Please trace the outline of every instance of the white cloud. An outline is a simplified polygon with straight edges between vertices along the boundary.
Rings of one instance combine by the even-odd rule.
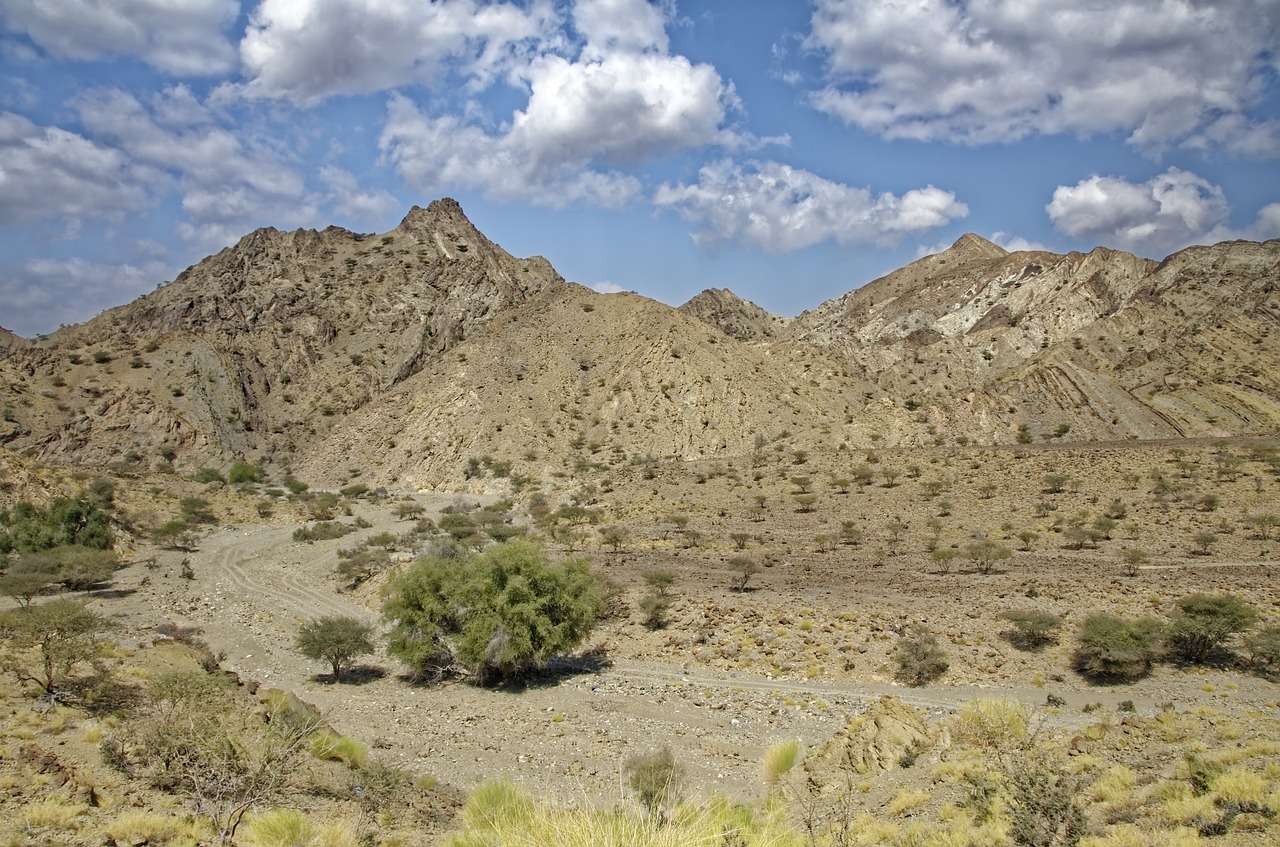
[[[239,0],[32,0],[6,0],[0,7],[0,14],[7,28],[25,33],[38,46],[54,57],[81,60],[96,59],[109,56],[131,56],[142,60],[164,72],[180,75],[206,75],[222,73],[234,67],[235,51],[226,34],[239,12]]]
[[[157,260],[134,264],[110,265],[74,258],[70,259],[33,259],[24,262],[0,278],[0,298],[6,305],[5,327],[26,337],[53,330],[58,326],[87,320],[103,310],[128,301],[151,290],[172,274],[171,269]]]
[[[1034,133],[1127,133],[1131,142],[1150,149],[1176,145],[1223,148],[1251,156],[1280,153],[1280,122],[1253,114],[1276,67],[1272,58],[1280,48],[1280,4],[1248,2],[1203,3],[1192,0],[1128,0],[1088,5],[1057,0],[1028,0],[1024,2],[929,0],[817,0],[809,43],[825,55],[830,84],[813,95],[814,106],[845,121],[886,137],[978,143],[1012,141]]]
[[[1010,252],[1039,251],[1050,251],[1049,247],[1041,243],[1018,236],[1003,232],[996,232],[991,235],[989,240],[1006,250]]]
[[[384,190],[362,188],[354,174],[330,164],[319,168],[318,176],[328,189],[325,199],[340,216],[355,222],[374,224],[384,223],[387,216],[395,213],[400,204],[394,196]]]
[[[531,68],[531,95],[526,109],[515,114],[510,132],[511,142],[530,153],[535,162],[553,164],[575,161],[637,162],[664,152],[718,142],[735,143],[733,134],[720,130],[729,108],[737,106],[736,96],[710,65],[694,65],[682,56],[622,52],[593,61],[571,62],[559,57],[548,57]]]
[[[486,82],[510,68],[514,60],[544,41],[555,42],[556,15],[550,0],[536,0],[525,8],[512,3],[464,0],[264,0],[253,13],[239,50],[248,94],[310,104],[334,95],[354,95],[381,91],[405,85],[438,81],[449,67],[457,65],[463,73]]]
[[[530,150],[521,148],[510,135],[490,135],[481,128],[448,116],[434,118],[423,113],[409,99],[396,94],[388,103],[388,118],[378,145],[388,161],[394,164],[405,180],[427,194],[458,189],[478,189],[497,201],[520,200],[557,208],[578,204],[619,208],[639,193],[639,181],[616,172],[603,172],[583,167],[581,162],[554,164],[536,162]]]
[[[628,290],[617,284],[609,281],[600,281],[590,287],[598,293],[607,294],[623,293]]]
[[[1210,244],[1235,238],[1264,239],[1280,236],[1280,204],[1272,204],[1261,209],[1254,224],[1243,230],[1234,230],[1227,225],[1230,207],[1221,188],[1192,173],[1173,167],[1145,182],[1135,183],[1119,177],[1093,176],[1072,186],[1058,186],[1046,209],[1056,228],[1067,235],[1158,258],[1193,244]]]
[[[968,207],[952,193],[931,186],[911,190],[900,196],[884,193],[875,196],[868,190],[830,181],[808,171],[773,162],[753,163],[749,169],[727,159],[703,166],[697,185],[663,185],[654,197],[657,205],[671,207],[702,229],[693,236],[697,244],[714,247],[733,241],[754,245],[773,253],[786,253],[829,240],[845,243],[894,243],[905,235],[941,226],[968,214]]]
[[[672,10],[664,5],[655,5],[644,0],[578,0],[573,9],[574,26],[587,42],[583,58],[599,58],[618,52],[653,50],[665,54],[669,48],[665,27]]]
[[[557,207],[580,203],[619,208],[639,195],[640,181],[618,169],[682,149],[711,145],[740,146],[753,142],[726,127],[727,115],[739,105],[736,95],[713,68],[666,52],[665,9],[639,0],[589,0],[576,6],[577,25],[588,40],[577,60],[549,53],[531,62],[519,72],[530,93],[526,105],[499,127],[485,126],[483,119],[428,115],[404,95],[393,95],[389,102],[388,119],[379,142],[383,154],[409,182],[426,192],[472,187],[498,200],[520,200]]]
[[[149,201],[147,186],[155,177],[133,163],[119,150],[99,144],[80,135],[55,127],[42,127],[21,116],[5,112],[0,114],[0,223],[9,224],[55,216],[77,218],[145,208]]]
[[[129,93],[118,89],[93,91],[80,96],[74,104],[82,123],[97,137],[108,139],[135,162],[168,175],[177,185],[188,220],[178,226],[183,237],[210,250],[231,243],[256,225],[299,226],[313,222],[317,216],[316,199],[308,193],[304,178],[291,161],[275,148],[275,139],[256,138],[246,132],[239,134],[221,125],[218,116],[197,101],[188,90],[181,86],[165,90],[146,105]]]

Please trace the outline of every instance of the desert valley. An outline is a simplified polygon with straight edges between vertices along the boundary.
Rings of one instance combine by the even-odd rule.
[[[1280,828],[1280,240],[1191,247],[1158,262],[1101,247],[1089,253],[1010,252],[975,235],[792,318],[777,317],[721,288],[674,308],[632,293],[601,294],[563,279],[545,259],[509,256],[447,199],[413,210],[389,233],[260,229],[138,300],[32,340],[0,331],[0,538],[5,558],[0,844],[490,845],[521,844],[1018,845],[1277,844]],[[337,653],[307,647],[301,635],[321,621],[346,621],[356,634]]]

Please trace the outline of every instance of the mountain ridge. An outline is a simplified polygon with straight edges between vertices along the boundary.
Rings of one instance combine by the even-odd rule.
[[[42,460],[145,470],[246,459],[337,479],[360,466],[374,479],[431,486],[460,479],[479,456],[538,474],[608,455],[613,463],[652,455],[694,460],[746,455],[785,433],[798,451],[948,443],[1015,443],[1033,438],[1126,439],[1273,433],[1279,428],[1280,241],[1189,248],[1157,262],[1101,247],[1086,253],[1009,252],[975,234],[789,320],[775,316],[726,289],[708,289],[676,309],[635,294],[603,295],[564,280],[543,257],[515,258],[475,229],[455,200],[415,207],[387,234],[362,235],[339,229],[253,232],[146,296],[30,342],[0,334],[0,372],[5,379],[0,444]]]

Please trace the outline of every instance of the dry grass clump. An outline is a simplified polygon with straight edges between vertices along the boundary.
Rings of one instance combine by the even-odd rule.
[[[143,809],[130,809],[120,813],[102,825],[101,831],[108,843],[125,844],[144,844],[157,847],[193,847],[212,838],[214,834],[203,821],[169,815]]]
[[[805,842],[801,835],[786,825],[777,811],[755,809],[720,799],[678,806],[666,818],[627,808],[599,810],[589,808],[561,809],[536,803],[508,782],[484,784],[473,792],[463,809],[461,829],[445,837],[444,847],[691,847],[733,844],[737,847],[801,847]]]

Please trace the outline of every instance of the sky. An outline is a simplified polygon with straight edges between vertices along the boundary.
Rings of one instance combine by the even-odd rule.
[[[143,295],[260,226],[388,231],[414,206],[453,196],[481,232],[516,256],[544,255],[566,278],[605,292],[630,290],[676,306],[707,288],[728,288],[777,314],[793,316],[974,232],[1009,249],[1089,250],[1100,244],[1157,259],[1191,244],[1280,237],[1280,1],[1265,0],[244,0],[0,0],[0,325],[31,338]]]

